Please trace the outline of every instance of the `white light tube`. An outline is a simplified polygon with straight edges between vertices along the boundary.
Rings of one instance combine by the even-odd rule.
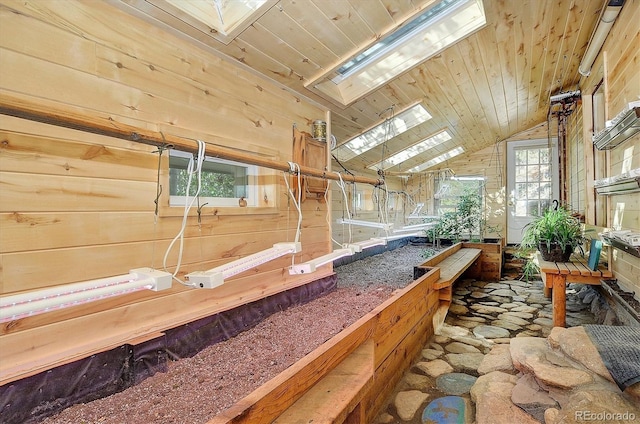
[[[198,288],[214,288],[223,284],[225,279],[290,253],[297,253],[301,251],[301,246],[300,242],[289,242],[285,243],[277,243],[271,248],[258,252],[206,271],[198,271],[190,273],[185,276]]]
[[[102,299],[147,289],[156,291],[171,288],[172,278],[170,273],[155,270],[148,268],[131,270],[129,274],[50,288],[32,292],[13,295],[0,298],[0,322],[6,322],[51,311],[78,305]]]
[[[408,231],[427,230],[432,228],[436,226],[438,224],[435,222],[431,222],[427,223],[419,224],[405,226],[399,229],[393,231],[395,233],[405,232]]]
[[[391,231],[393,227],[392,223],[387,224],[361,220],[349,219],[339,219],[336,221],[340,224],[346,224],[362,226],[382,229],[386,231]]]
[[[409,233],[395,234],[397,235],[382,237],[387,241],[391,241],[404,238],[413,237],[418,237],[424,235],[420,232],[417,232],[413,233]]]
[[[388,241],[384,238],[373,238],[368,240],[349,244],[346,245],[346,248],[351,249],[355,252],[354,253],[360,252],[364,249],[372,247],[386,245]]]
[[[598,23],[595,31],[590,41],[586,51],[579,65],[579,73],[584,76],[590,76],[591,68],[596,57],[603,45],[610,30],[622,7],[623,6],[609,6],[608,4]]]
[[[340,258],[348,256],[352,256],[354,254],[354,250],[350,248],[345,248],[341,249],[337,249],[332,252],[319,257],[313,259],[304,263],[292,265],[289,269],[289,274],[292,275],[308,274],[316,271],[318,267],[329,263]]]

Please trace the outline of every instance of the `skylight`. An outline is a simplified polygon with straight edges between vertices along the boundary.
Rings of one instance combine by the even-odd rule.
[[[451,139],[451,135],[445,130],[444,130],[409,147],[401,151],[382,161],[368,167],[373,170],[381,169],[385,170],[393,166],[397,165],[438,145]]]
[[[279,0],[133,0],[124,2],[144,15],[155,24],[162,23],[197,40],[203,41],[210,37],[224,43],[228,44],[239,34],[275,4]]]
[[[486,24],[486,19],[482,0],[443,0],[416,16],[412,20],[347,61],[332,72],[308,83],[308,88],[316,88],[319,92],[343,105],[348,105],[373,90],[386,83],[391,79],[435,55],[449,46],[466,37]]]
[[[197,1],[173,0],[165,0],[166,2],[183,11],[194,18],[200,20],[219,32],[225,35],[229,33],[238,25],[252,14],[264,4],[267,0],[201,0]]]
[[[406,172],[421,172],[429,168],[447,160],[460,154],[464,152],[464,150],[462,147],[458,147],[453,149],[422,164],[412,168]]]
[[[386,141],[432,118],[432,117],[420,103],[398,114],[363,133],[344,144],[334,149],[334,153],[337,158],[342,161],[347,161],[377,146],[382,144]]]

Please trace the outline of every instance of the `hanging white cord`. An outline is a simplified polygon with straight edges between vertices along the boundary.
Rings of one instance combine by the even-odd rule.
[[[189,284],[177,278],[177,274],[180,268],[182,259],[184,240],[184,234],[190,209],[198,198],[201,190],[201,176],[202,164],[205,158],[206,145],[203,141],[197,140],[198,144],[198,153],[195,161],[191,156],[187,169],[188,177],[185,198],[186,199],[181,228],[179,232],[169,245],[163,259],[163,268],[167,273],[167,262],[168,256],[176,241],[180,239],[178,259],[174,273],[172,274],[173,279],[186,286],[193,286],[193,284]],[[195,173],[197,173],[197,191],[189,202],[189,193],[193,175]]]
[[[290,167],[290,173],[296,173],[297,175],[298,188],[297,193],[297,200],[290,187],[286,173],[283,172],[285,183],[289,194],[298,212],[298,221],[295,239],[294,241],[297,243],[300,237],[302,220],[301,203],[302,186],[301,183],[301,173],[300,168],[298,164],[292,162],[288,162]]]
[[[338,183],[337,183],[341,189],[343,195],[344,203],[346,210],[347,214],[347,218],[350,219],[351,217],[348,204],[348,197],[345,190],[345,184],[340,173],[336,172],[339,178],[340,182]],[[352,237],[351,224],[348,224],[348,230],[349,236],[348,243],[352,243]]]
[[[330,218],[331,206],[328,201],[327,194],[330,188],[331,184],[331,180],[327,180],[327,186],[324,193],[324,197],[325,203],[327,206],[327,211],[325,219],[327,223],[329,229],[332,229],[332,225],[330,221]],[[343,246],[338,241],[333,238],[333,234],[331,230],[330,238],[331,236],[331,241],[339,246]]]

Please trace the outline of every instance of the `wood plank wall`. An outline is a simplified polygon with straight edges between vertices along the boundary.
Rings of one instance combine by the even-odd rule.
[[[585,146],[581,156],[569,160],[579,162],[584,161],[587,166],[593,166],[593,156],[604,163],[602,172],[589,167],[585,173],[585,184],[588,188],[594,177],[601,178],[615,176],[631,169],[640,168],[640,133],[609,151],[592,151],[591,133],[593,128],[590,105],[585,105],[598,84],[604,80],[605,90],[605,120],[611,120],[630,102],[640,100],[640,52],[637,47],[640,43],[640,0],[631,0],[626,2],[593,66],[591,75],[580,82],[584,101],[582,108],[570,117],[570,123],[575,129],[575,138],[582,138]],[[640,231],[640,195],[636,193],[612,196],[596,196],[592,190],[586,190],[585,195],[587,209],[604,210],[606,214],[605,222],[588,222],[618,229]],[[618,282],[625,290],[634,292],[636,298],[640,300],[640,259],[616,248],[611,256],[613,260],[611,267]],[[574,149],[571,155],[581,155],[580,149]],[[578,129],[584,127],[583,133]]]
[[[0,1],[0,56],[2,63],[0,95],[87,115],[105,117],[142,128],[241,149],[282,161],[292,160],[292,126],[309,131],[312,120],[325,118],[326,111],[259,77],[123,13],[104,2],[28,2]],[[130,269],[149,266],[160,269],[167,246],[180,229],[181,213],[161,213],[157,220],[154,215],[159,154],[154,147],[0,115],[0,294],[7,294],[127,273]],[[292,262],[289,256],[235,277],[223,286],[212,291],[188,289],[175,282],[171,291],[142,292],[6,323],[0,327],[0,384],[30,375],[153,332],[158,332],[331,274],[330,266],[312,276],[290,277],[285,268]],[[256,214],[235,207],[223,214],[205,206],[200,226],[193,212],[188,220],[180,275],[195,270],[203,270],[271,246],[275,242],[294,240],[297,212],[288,200],[281,173],[271,173],[277,190]],[[303,203],[302,250],[295,261],[303,261],[327,252],[331,243],[325,220],[327,209],[325,202],[313,200]],[[168,270],[172,273],[179,257],[175,248],[168,257]],[[161,180],[167,188],[167,168],[166,153],[161,164]]]

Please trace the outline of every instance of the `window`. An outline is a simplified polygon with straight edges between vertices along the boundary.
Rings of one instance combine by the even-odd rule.
[[[440,216],[447,212],[455,212],[460,198],[464,193],[476,193],[482,198],[484,193],[483,188],[485,182],[483,177],[475,176],[459,176],[448,179],[444,179],[436,178],[436,193],[434,194],[435,204],[435,208]]]
[[[442,131],[417,143],[379,162],[368,167],[370,169],[374,170],[381,169],[385,170],[401,163],[420,154],[421,154],[434,147],[451,139],[450,134],[446,131]]]
[[[255,184],[258,167],[225,160],[207,157],[202,165],[201,182],[201,190],[199,198],[199,205],[207,204],[207,206],[238,206],[240,198],[245,198],[248,206],[256,206],[257,194],[257,188]],[[186,190],[189,177],[188,168],[191,154],[171,149],[169,163],[170,206],[184,206],[186,202]],[[189,192],[190,197],[196,194],[198,182],[197,176],[193,174]]]
[[[551,207],[551,202],[553,197],[551,156],[549,147],[521,148],[515,150],[515,162],[514,166],[515,174],[515,216],[521,217],[530,216],[541,216],[545,209]]]
[[[442,0],[418,15],[398,29],[350,59],[332,72],[308,84],[309,88],[314,88],[324,95],[344,105],[348,105],[364,95],[386,83],[391,79],[433,56],[458,41],[466,37],[486,24],[486,20],[482,0]]]
[[[334,149],[334,154],[340,161],[347,161],[382,144],[391,138],[399,135],[432,118],[426,109],[419,103],[388,119],[350,140],[346,143]]]
[[[457,147],[422,164],[412,168],[407,171],[410,172],[421,172],[427,169],[445,161],[460,154],[464,152],[463,147]]]

